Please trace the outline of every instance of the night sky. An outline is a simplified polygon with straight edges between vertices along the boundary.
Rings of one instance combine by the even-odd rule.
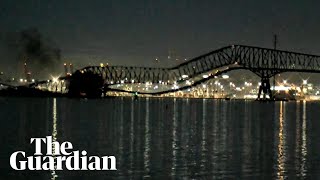
[[[172,57],[182,59],[194,57],[226,45],[235,44],[241,44],[265,47],[273,47],[273,33],[278,34],[279,44],[279,49],[298,51],[309,53],[320,54],[320,26],[319,22],[320,14],[320,1],[313,1],[289,0],[285,1],[271,0],[266,1],[248,0],[235,1],[225,0],[203,0],[199,1],[183,0],[176,1],[172,0],[145,1],[121,0],[103,0],[99,1],[69,0],[62,1],[44,0],[0,0],[0,32],[3,36],[9,32],[16,32],[30,28],[37,28],[43,35],[54,41],[61,50],[63,61],[70,61],[80,67],[90,64],[96,64],[103,62],[108,62],[113,65],[160,66],[173,66],[179,62],[168,59],[169,52]],[[0,50],[1,60],[1,65],[16,63],[5,56],[5,50]],[[155,63],[155,58],[160,58],[160,63]]]

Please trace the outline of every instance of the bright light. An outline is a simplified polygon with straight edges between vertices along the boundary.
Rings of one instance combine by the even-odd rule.
[[[274,86],[273,86],[269,89],[279,91],[287,91],[291,89],[291,87],[281,86],[275,86],[275,89]]]
[[[100,63],[100,67],[104,67],[104,64],[102,63]]]
[[[58,78],[60,77],[52,77],[52,81],[53,83],[57,83],[58,82]]]
[[[178,89],[180,87],[176,85],[175,85],[171,88],[174,89]]]
[[[287,80],[283,80],[283,83],[286,84],[287,82]]]
[[[23,82],[23,79],[20,79],[20,82]]]
[[[210,76],[207,75],[203,75],[203,78],[208,78]]]
[[[306,85],[307,84],[307,80],[303,80],[303,84]]]
[[[224,79],[228,79],[229,77],[229,75],[222,75],[223,80]]]
[[[207,85],[203,84],[203,88],[206,88],[206,86]]]
[[[180,77],[184,78],[188,78],[188,75],[183,75]]]
[[[35,82],[34,78],[33,80],[32,78],[32,82]]]

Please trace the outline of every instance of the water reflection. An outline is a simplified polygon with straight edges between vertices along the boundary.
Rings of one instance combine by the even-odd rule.
[[[52,108],[53,106],[52,115],[52,142],[56,142],[57,140],[57,136],[58,132],[57,127],[57,100],[55,97],[53,100],[53,104]],[[52,170],[51,173],[51,180],[55,180],[58,176],[56,171],[54,170]],[[55,146],[56,145],[52,144],[52,149],[53,151],[51,152],[55,152]],[[56,163],[54,167],[56,168]],[[52,156],[55,157],[55,155]]]
[[[277,173],[278,179],[284,179],[285,167],[285,161],[286,155],[285,148],[286,138],[284,134],[284,126],[285,112],[284,110],[285,102],[282,102],[281,100],[280,104],[279,123],[279,131],[278,136],[279,140],[278,147],[278,156],[277,160],[278,164],[278,171]]]
[[[109,172],[79,172],[59,171],[59,179],[139,179],[143,178],[160,179],[278,179],[313,178],[320,173],[320,167],[311,165],[319,161],[320,136],[318,116],[317,111],[320,107],[320,103],[298,102],[287,102],[263,103],[248,101],[229,101],[204,99],[173,99],[151,98],[134,100],[133,98],[116,98],[105,100],[91,100],[51,99],[47,101],[34,100],[27,106],[22,106],[19,101],[12,101],[6,105],[10,107],[16,107],[18,115],[8,115],[10,110],[0,112],[0,118],[6,118],[10,119],[0,131],[2,140],[7,144],[12,144],[1,157],[0,162],[8,162],[9,153],[17,149],[27,149],[28,143],[22,144],[31,137],[42,137],[51,133],[54,141],[70,140],[74,145],[75,149],[85,150],[93,155],[114,155],[117,159],[117,171]],[[12,127],[20,127],[17,137],[6,137],[11,133]],[[53,171],[48,173],[52,179],[57,179],[57,172]],[[39,110],[39,114],[33,114],[36,106]],[[41,121],[32,123],[32,119],[40,119],[42,116]],[[37,177],[25,175],[31,179],[37,179]],[[40,179],[50,179],[39,175]],[[48,118],[53,123],[48,125]],[[40,129],[47,132],[39,133]]]
[[[150,173],[150,140],[151,137],[150,130],[149,107],[149,98],[147,98],[146,101],[146,106],[145,123],[145,139],[144,156],[144,164],[145,176],[143,177],[150,177],[149,173]]]
[[[173,101],[173,120],[172,137],[173,137],[172,144],[172,154],[173,158],[172,162],[171,175],[174,176],[176,175],[177,157],[177,143],[178,139],[177,134],[177,130],[178,126],[177,121],[177,111],[176,98],[174,98]]]
[[[131,102],[131,111],[130,132],[130,169],[129,173],[131,174],[133,173],[134,163],[134,134],[135,136],[134,131],[134,122],[135,124],[134,117],[135,112],[134,103],[136,102],[132,101]]]
[[[307,129],[306,125],[307,121],[306,112],[306,101],[303,101],[303,105],[302,120],[302,137],[301,154],[301,162],[300,175],[303,177],[307,176],[306,175],[306,164],[307,148],[307,135],[306,133]]]

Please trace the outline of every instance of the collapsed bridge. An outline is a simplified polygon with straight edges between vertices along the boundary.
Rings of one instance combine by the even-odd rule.
[[[76,77],[81,77],[81,74],[86,75],[90,75],[86,78],[82,78],[83,82],[87,81],[91,82],[85,86],[93,86],[103,91],[101,92],[112,91],[135,92],[147,94],[160,94],[183,90],[199,84],[225,72],[240,69],[245,69],[251,71],[261,78],[261,83],[258,98],[262,95],[264,96],[268,94],[271,99],[272,97],[270,86],[270,78],[280,73],[287,72],[299,72],[320,73],[320,56],[302,53],[278,50],[266,48],[240,45],[231,45],[213,51],[197,57],[171,68],[134,67],[120,66],[88,66],[77,71],[70,77],[64,77],[59,79],[62,81],[68,81],[65,91],[70,91],[69,84],[72,88],[72,83],[76,81]],[[136,90],[125,90],[121,88],[120,84],[137,84],[144,83],[162,84],[169,88],[161,88],[147,92],[139,92]],[[42,82],[52,84],[54,82]],[[78,85],[82,82],[76,82]],[[99,77],[98,80],[94,78]]]

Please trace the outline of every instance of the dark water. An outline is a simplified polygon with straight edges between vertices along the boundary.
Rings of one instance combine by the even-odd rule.
[[[236,101],[189,99],[140,99],[136,101],[130,98],[121,98],[97,100],[13,98],[0,98],[0,116],[1,120],[0,133],[1,146],[0,155],[0,179],[97,179],[139,179],[143,178],[160,179],[285,179],[304,179],[320,177],[320,121],[319,117],[320,103],[310,102],[286,102],[264,103],[249,101]],[[33,153],[33,145],[29,144],[31,137],[44,137],[52,134],[59,142],[68,141],[73,143],[74,149],[87,151],[89,155],[114,155],[117,159],[117,171],[12,171],[9,164],[9,157],[14,151],[22,150]]]

